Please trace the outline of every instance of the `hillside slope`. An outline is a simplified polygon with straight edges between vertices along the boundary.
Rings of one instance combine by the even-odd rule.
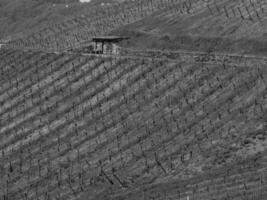
[[[182,13],[174,8],[168,9],[168,12],[158,12],[137,22],[118,29],[112,34],[129,35],[133,37],[128,41],[122,46],[129,48],[145,49],[178,50],[178,49],[194,51],[213,51],[229,53],[251,54],[266,55],[267,51],[267,15],[266,11],[267,5],[266,1],[259,0],[255,1],[242,0],[232,1],[221,1],[217,4],[212,4],[209,6],[199,6],[197,5],[187,12]]]
[[[15,1],[0,0],[2,9],[13,11],[2,13],[2,19],[11,26],[3,25],[3,36],[12,33],[10,42],[0,48],[0,200],[181,200],[267,200],[267,57],[263,56],[266,52],[266,2],[262,0],[182,0],[178,1],[166,0],[142,0],[128,1],[120,4],[101,6],[100,0],[89,4],[81,4],[75,1]],[[122,43],[121,55],[100,55],[65,50],[79,44],[83,44],[95,35],[112,34],[130,35],[131,39]],[[255,54],[259,56],[242,54]]]
[[[86,56],[71,54],[58,54],[41,52],[2,50],[0,54],[1,58],[0,123],[0,149],[2,153],[0,157],[0,198],[5,199],[26,199],[30,200],[41,199],[62,199],[67,200],[86,199],[147,199],[152,195],[158,200],[164,198],[167,194],[176,198],[186,199],[195,195],[203,200],[224,199],[229,196],[232,200],[240,200],[245,194],[248,199],[259,193],[266,199],[266,146],[267,72],[264,66],[227,65],[216,62],[207,63],[203,62],[143,58]],[[214,188],[214,180],[220,189]],[[204,191],[207,186],[209,191]]]
[[[61,23],[66,20],[75,16],[83,14],[89,10],[93,7],[102,3],[109,3],[118,2],[115,0],[93,0],[89,3],[80,3],[79,0],[11,0],[0,0],[0,39],[3,38],[12,39],[35,32],[38,32],[39,30],[57,23]]]
[[[66,18],[61,22],[47,26],[43,26],[40,30],[32,31],[16,40],[11,42],[11,46],[22,48],[40,49],[52,51],[61,51],[65,49],[70,48],[88,41],[93,37],[98,35],[115,34],[126,35],[132,38],[123,47],[144,49],[148,48],[155,49],[163,49],[174,50],[181,49],[193,51],[213,51],[244,54],[250,54],[265,55],[267,42],[266,35],[266,9],[267,5],[266,1],[260,0],[239,0],[235,1],[223,0],[218,3],[214,0],[205,1],[201,0],[182,1],[176,2],[168,0],[157,0],[151,1],[126,1],[115,6],[101,6],[95,7],[89,6],[82,8],[74,2],[74,6],[64,11],[66,16],[72,16]],[[76,15],[70,13],[79,10]]]

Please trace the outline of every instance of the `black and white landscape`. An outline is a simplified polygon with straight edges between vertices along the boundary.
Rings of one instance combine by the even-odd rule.
[[[0,0],[0,200],[267,200],[267,1],[262,0],[62,0]]]

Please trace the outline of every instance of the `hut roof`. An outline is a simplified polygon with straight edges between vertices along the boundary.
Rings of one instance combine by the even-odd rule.
[[[129,39],[129,37],[115,36],[103,36],[99,37],[96,37],[92,38],[92,41],[95,42],[119,42],[126,39]]]

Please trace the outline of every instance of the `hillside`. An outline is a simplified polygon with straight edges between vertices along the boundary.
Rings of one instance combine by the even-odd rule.
[[[231,182],[238,169],[242,166],[242,173],[249,173],[250,162],[246,163],[249,166],[237,164],[257,155],[259,162],[264,162],[266,124],[265,120],[267,104],[266,99],[266,69],[262,67],[236,66],[223,66],[213,63],[196,63],[189,61],[137,59],[125,58],[100,57],[45,53],[39,52],[2,52],[1,71],[1,144],[1,196],[8,195],[12,199],[20,199],[25,194],[31,199],[48,195],[53,198],[59,195],[64,199],[77,199],[83,196],[83,192],[89,192],[92,199],[104,195],[114,198],[131,195],[128,199],[136,199],[135,195],[140,195],[140,185],[144,184],[150,194],[153,188],[181,180],[197,185],[207,180],[200,177],[228,166],[230,175],[225,180]],[[265,166],[260,164],[253,170],[264,179]],[[239,190],[234,190],[226,195],[234,196],[245,190],[242,186]],[[212,174],[210,179],[218,178],[224,175],[223,171],[218,175]],[[192,193],[191,189],[181,188],[182,196],[187,191]],[[201,187],[193,194],[203,193]],[[251,185],[261,184],[253,179]],[[248,190],[248,195],[254,195],[253,191]],[[218,197],[216,191],[211,189],[215,196]],[[241,185],[246,182],[241,178]],[[160,187],[160,195],[164,187]],[[227,194],[220,194],[222,198]]]
[[[262,0],[240,0],[234,1],[224,0],[219,3],[214,1],[191,0],[189,4],[185,1],[175,2],[168,0],[155,0],[153,1],[129,1],[121,2],[121,5],[115,4],[105,4],[105,6],[98,6],[90,3],[85,6],[75,3],[67,9],[63,6],[63,11],[66,13],[63,21],[54,20],[55,23],[48,26],[44,26],[38,31],[32,31],[16,40],[12,41],[11,45],[19,48],[44,49],[51,51],[60,51],[73,47],[84,42],[90,41],[91,38],[97,35],[115,34],[131,36],[131,40],[122,46],[130,48],[145,49],[177,50],[180,49],[194,51],[213,51],[217,52],[247,54],[266,55],[266,2]]]
[[[113,0],[93,0],[89,3],[80,3],[79,0],[11,0],[0,0],[0,38],[6,38],[10,39],[20,37],[29,33],[36,32],[39,30],[57,23],[61,23],[69,18],[88,12],[88,9],[102,3],[112,3],[117,1]]]
[[[239,1],[222,1],[217,5],[212,4],[204,9],[197,5],[190,10],[189,13],[182,13],[172,8],[167,10],[170,12],[161,11],[139,21],[114,31],[114,34],[127,35],[133,36],[124,46],[129,48],[146,49],[176,50],[205,51],[211,51],[246,54],[266,55],[267,51],[266,47],[267,45],[267,17],[266,9],[267,5],[265,1]]]
[[[267,200],[267,104],[266,9],[267,3],[262,0],[182,0],[178,1],[164,0],[104,1],[93,1],[89,3],[68,0],[32,1],[15,1],[0,0],[0,19],[4,22],[0,30],[5,39],[9,40],[7,44],[1,44],[0,52],[0,200],[216,200]],[[97,54],[82,51],[93,36],[116,35],[130,36],[129,40],[119,43],[119,53],[107,54]]]

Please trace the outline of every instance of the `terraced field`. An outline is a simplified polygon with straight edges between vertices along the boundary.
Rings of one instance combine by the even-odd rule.
[[[183,60],[157,59],[141,57],[117,57],[40,52],[39,51],[0,50],[1,63],[0,114],[0,150],[0,200],[25,199],[29,200],[44,199],[177,199],[262,199],[266,199],[266,121],[267,97],[266,88],[267,74],[264,66],[229,65],[216,62],[198,62],[191,60]]]

